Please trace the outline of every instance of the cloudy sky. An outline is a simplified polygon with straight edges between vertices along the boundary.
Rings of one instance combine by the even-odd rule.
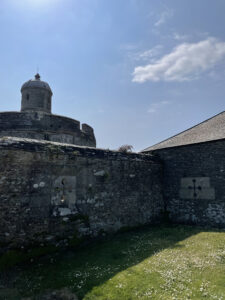
[[[98,147],[115,149],[124,144],[132,144],[137,152],[192,126],[220,112],[225,109],[225,0],[77,0],[0,0],[0,91],[1,95],[0,111],[20,110],[20,88],[23,82],[33,77],[38,67],[43,80],[49,82],[53,91],[53,113],[69,116],[94,127]]]

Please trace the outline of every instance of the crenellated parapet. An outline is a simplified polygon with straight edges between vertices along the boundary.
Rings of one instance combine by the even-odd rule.
[[[20,137],[58,142],[83,146],[96,147],[96,142],[94,134],[93,128],[86,124],[82,124],[82,130],[80,127],[80,122],[76,120],[69,118],[57,115],[44,113],[42,112],[28,111],[26,112],[4,112],[0,113],[0,135],[1,137],[5,136]]]

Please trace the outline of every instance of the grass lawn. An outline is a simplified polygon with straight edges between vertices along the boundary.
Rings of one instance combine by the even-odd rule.
[[[66,286],[76,293],[79,299],[92,300],[125,300],[148,299],[162,300],[209,299],[225,299],[225,232],[218,230],[209,230],[188,226],[163,226],[147,227],[130,232],[120,233],[109,239],[90,245],[83,249],[63,253],[46,257],[32,263],[17,267],[11,270],[2,272],[5,287],[0,292],[0,299],[19,299],[23,296],[28,296],[40,293],[47,289],[58,289]],[[4,298],[4,293],[8,292],[8,297]]]

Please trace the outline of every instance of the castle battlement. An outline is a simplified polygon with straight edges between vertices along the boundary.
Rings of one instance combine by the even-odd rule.
[[[21,89],[22,96],[21,105],[21,112],[4,112],[0,113],[0,137],[7,136],[22,137],[41,140],[46,140],[64,143],[86,146],[96,147],[96,141],[93,128],[87,124],[83,124],[80,128],[80,122],[71,118],[53,114],[51,113],[52,101],[52,91],[48,83],[40,80],[40,75],[36,73],[35,78],[24,83]]]

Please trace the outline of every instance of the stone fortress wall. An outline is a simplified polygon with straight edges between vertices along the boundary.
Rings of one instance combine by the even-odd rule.
[[[52,114],[41,112],[43,111],[30,111],[24,112],[4,112],[0,113],[0,137],[7,136],[22,137],[40,140],[46,140],[77,145],[95,147],[96,143],[93,128],[86,124],[82,124],[82,128],[80,130],[80,122],[76,120],[69,118]]]
[[[56,245],[62,243],[69,244],[85,236],[94,237],[102,233],[114,232],[125,227],[131,227],[151,223],[160,222],[164,208],[162,194],[162,166],[159,160],[153,156],[133,153],[127,154],[118,152],[43,141],[6,137],[0,139],[0,164],[1,168],[0,179],[0,231],[1,249],[8,248],[25,247],[26,245],[52,243]]]
[[[0,235],[1,245],[6,245],[7,249],[25,245],[45,243],[69,243],[78,237],[94,237],[102,233],[114,232],[125,227],[133,227],[146,224],[160,223],[168,212],[170,221],[174,223],[191,224],[225,228],[225,186],[224,181],[225,163],[224,156],[225,140],[221,140],[158,150],[153,151],[149,154],[126,153],[58,143],[18,138],[2,137],[0,141]]]
[[[163,196],[166,210],[169,214],[169,219],[175,223],[179,223],[200,225],[225,228],[225,158],[224,154],[225,144],[225,139],[189,145],[160,149],[149,152],[159,157],[163,163]]]

